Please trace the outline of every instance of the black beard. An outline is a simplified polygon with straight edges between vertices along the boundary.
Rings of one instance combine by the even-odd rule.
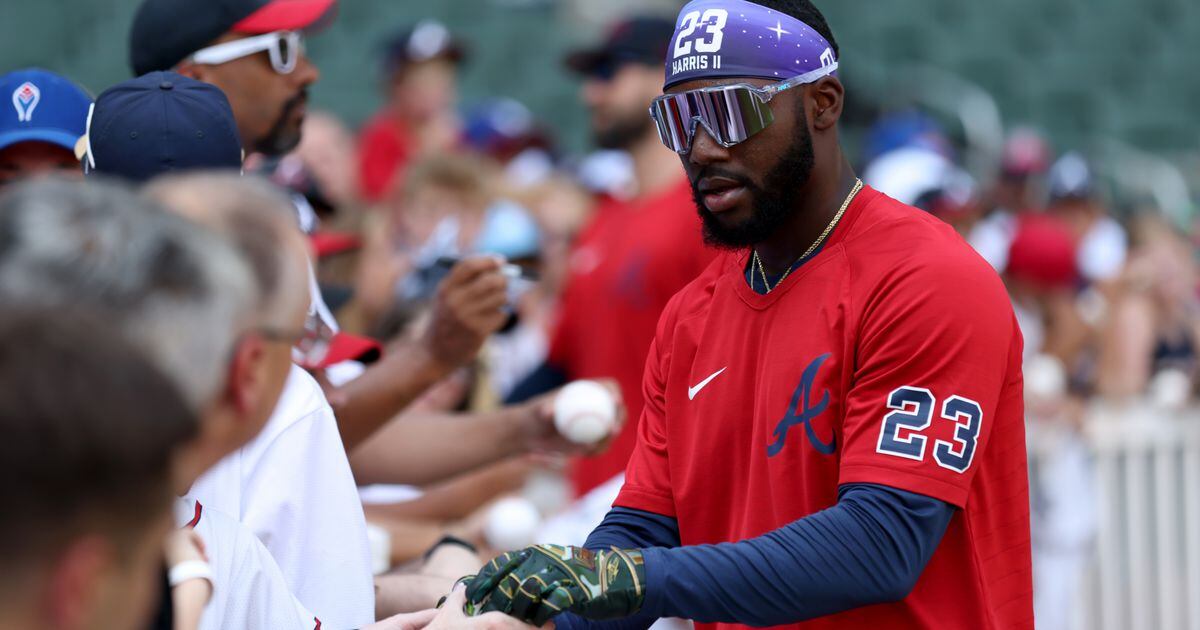
[[[254,150],[268,156],[281,156],[291,151],[297,147],[301,139],[301,131],[289,129],[289,124],[293,111],[307,102],[307,93],[302,91],[284,104],[279,117],[275,123],[268,131],[266,135],[255,143]]]
[[[651,132],[652,121],[645,111],[640,111],[617,119],[608,127],[593,130],[593,140],[597,147],[604,149],[627,149]]]
[[[721,172],[720,176],[732,178],[747,189],[754,212],[751,217],[740,224],[731,226],[723,225],[717,217],[704,206],[703,195],[698,191],[697,182],[705,176],[718,174],[715,169],[704,169],[691,182],[694,200],[703,224],[703,235],[705,244],[721,249],[734,250],[743,249],[764,241],[777,232],[795,213],[798,205],[796,195],[810,177],[814,163],[814,149],[806,121],[801,118],[800,125],[801,131],[775,166],[768,172],[761,187],[746,178]]]

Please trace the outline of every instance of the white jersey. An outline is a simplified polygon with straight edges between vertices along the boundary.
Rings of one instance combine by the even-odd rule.
[[[207,558],[213,574],[213,595],[202,614],[198,630],[220,630],[228,628],[251,630],[298,629],[320,629],[324,623],[293,596],[272,557],[260,541],[234,518],[192,500],[179,498],[175,506],[175,521],[178,527],[193,527],[203,540]]]
[[[293,366],[278,405],[262,432],[251,443],[222,460],[195,482],[187,496],[203,505],[234,516],[262,542],[274,558],[293,594],[310,609],[317,612],[327,628],[361,627],[374,622],[374,591],[370,550],[362,507],[333,413],[316,381],[301,368]]]

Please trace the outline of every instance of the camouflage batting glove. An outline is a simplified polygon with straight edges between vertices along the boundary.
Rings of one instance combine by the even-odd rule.
[[[642,552],[638,550],[613,550],[593,552],[576,546],[537,545],[517,551],[505,553],[489,562],[467,585],[466,597],[479,613],[499,611],[537,626],[545,624],[549,619],[562,612],[571,612],[593,620],[613,619],[632,615],[640,609],[644,600],[645,574]]]

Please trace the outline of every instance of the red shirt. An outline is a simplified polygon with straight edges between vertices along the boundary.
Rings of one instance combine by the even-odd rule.
[[[391,191],[395,181],[400,180],[399,172],[412,158],[412,141],[408,131],[390,112],[384,111],[371,119],[364,127],[360,135],[358,149],[359,181],[363,199],[369,202],[376,202],[381,200]]]
[[[839,484],[874,483],[933,497],[960,507],[912,593],[899,603],[869,606],[798,624],[796,628],[881,629],[1016,629],[1033,627],[1028,486],[1024,437],[1020,335],[1006,291],[992,269],[947,224],[869,188],[861,191],[822,250],[766,296],[751,291],[744,277],[747,253],[723,254],[665,308],[647,364],[644,381],[646,403],[625,485],[615,505],[676,517],[684,545],[736,541],[759,536],[835,504]]]
[[[604,454],[573,461],[572,479],[579,495],[607,481],[624,470],[636,439],[636,425],[642,409],[641,381],[644,362],[660,315],[667,301],[705,268],[716,252],[703,246],[701,226],[686,179],[682,179],[664,192],[628,201],[607,199],[599,205],[590,224],[580,234],[572,252],[566,287],[560,302],[559,322],[553,335],[549,357],[550,363],[565,371],[570,379],[612,377],[619,383],[628,413],[627,423]]]

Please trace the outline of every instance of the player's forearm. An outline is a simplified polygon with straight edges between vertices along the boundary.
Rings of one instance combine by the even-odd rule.
[[[351,466],[358,484],[389,483],[424,485],[438,482],[524,452],[528,449],[528,438],[519,407],[483,414],[438,414],[428,413],[407,415],[386,426],[352,452]]]
[[[421,519],[445,523],[466,519],[478,510],[481,506],[498,497],[520,490],[533,464],[528,457],[513,457],[469,472],[426,487],[420,496],[400,503],[371,505],[368,517],[374,514],[382,518],[411,519]]]
[[[656,616],[683,617],[702,622],[722,622],[764,626],[792,623],[869,605],[903,599],[911,590],[939,542],[954,511],[952,506],[930,498],[876,486],[849,486],[836,506],[809,516],[765,535],[737,543],[644,550],[647,588],[642,612]]]
[[[397,415],[429,388],[450,373],[451,369],[439,363],[419,344],[412,344],[390,350],[384,358],[370,367],[358,378],[348,383],[340,389],[346,401],[335,410],[342,442],[349,453]]]

